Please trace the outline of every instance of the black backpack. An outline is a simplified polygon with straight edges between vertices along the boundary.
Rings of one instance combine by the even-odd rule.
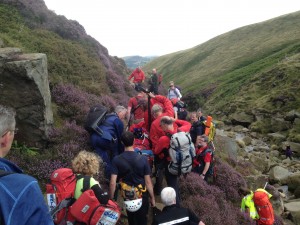
[[[93,132],[97,132],[100,136],[104,133],[103,132],[99,127],[100,123],[101,125],[105,119],[106,113],[107,115],[108,110],[105,106],[101,105],[96,105],[92,107],[91,107],[85,121],[84,127],[90,134]]]

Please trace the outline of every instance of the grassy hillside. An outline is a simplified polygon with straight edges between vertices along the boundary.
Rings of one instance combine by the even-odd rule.
[[[47,9],[44,3],[40,0],[35,4],[30,4],[26,1],[21,1],[16,4],[12,1],[5,0],[7,4],[0,3],[0,38],[3,42],[4,47],[16,47],[22,49],[23,52],[36,52],[45,53],[48,58],[48,70],[50,83],[52,87],[59,83],[70,83],[81,88],[86,91],[99,95],[109,94],[117,89],[106,84],[111,74],[118,77],[122,81],[129,73],[123,60],[108,55],[107,49],[85,33],[84,28],[75,21],[70,21],[62,16],[58,16]],[[36,8],[29,8],[32,7],[36,6]]]
[[[183,88],[183,93],[192,100],[190,106],[196,108],[195,104],[204,106],[213,113],[220,112],[227,114],[237,110],[250,110],[257,107],[263,107],[273,111],[275,103],[275,109],[281,109],[284,105],[284,110],[299,109],[299,103],[300,99],[298,90],[299,84],[298,80],[299,74],[299,57],[297,54],[300,50],[300,12],[286,15],[263,22],[243,27],[221,35],[193,48],[163,56],[155,59],[145,66],[144,70],[149,71],[155,67],[164,75],[164,83],[173,80]],[[274,102],[278,97],[282,97],[286,99],[285,104],[281,105]]]

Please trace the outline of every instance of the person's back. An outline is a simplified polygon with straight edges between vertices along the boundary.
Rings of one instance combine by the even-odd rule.
[[[21,225],[28,225],[53,224],[53,223],[47,208],[42,194],[37,182],[34,178],[27,175],[14,173],[13,174],[7,175],[0,178],[0,194],[1,198],[0,202],[0,206],[4,224],[8,225],[12,225],[16,224]]]
[[[176,193],[174,189],[170,187],[167,187],[162,190],[161,195],[161,199],[163,203],[165,206],[162,211],[156,215],[155,215],[153,220],[152,225],[166,224],[183,225],[205,225],[195,214],[188,209],[176,206]]]
[[[38,184],[37,180],[30,176],[21,173],[23,171],[11,162],[3,158],[7,155],[11,147],[16,129],[15,126],[15,113],[13,109],[0,105],[0,179],[0,224],[11,225],[53,225],[53,222],[41,191]]]

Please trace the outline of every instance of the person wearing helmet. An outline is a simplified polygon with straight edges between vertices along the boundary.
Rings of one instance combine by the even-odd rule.
[[[134,133],[127,131],[121,135],[121,140],[125,147],[125,151],[121,154],[115,157],[112,162],[112,172],[110,182],[109,191],[109,195],[112,199],[116,190],[116,184],[117,180],[121,180],[121,187],[128,218],[129,225],[147,225],[147,216],[149,208],[149,195],[150,197],[150,202],[152,206],[155,206],[155,199],[153,191],[153,187],[152,182],[150,176],[151,172],[149,164],[146,157],[135,152],[133,147],[134,137]],[[129,191],[124,191],[126,187],[130,187]]]
[[[191,225],[189,224],[205,225],[193,212],[188,209],[176,206],[176,194],[175,190],[171,187],[166,187],[162,190],[161,195],[161,199],[163,203],[165,206],[162,211],[162,212],[154,216],[154,221],[153,219],[152,225],[166,224]]]

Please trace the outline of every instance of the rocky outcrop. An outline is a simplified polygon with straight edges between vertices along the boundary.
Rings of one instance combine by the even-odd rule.
[[[29,147],[41,147],[45,145],[48,136],[48,132],[53,122],[53,115],[51,107],[51,98],[48,79],[47,62],[47,58],[45,54],[22,54],[21,50],[16,48],[0,48],[0,100],[1,104],[15,108],[17,113],[16,119],[19,131],[15,138],[20,144],[24,144]]]

